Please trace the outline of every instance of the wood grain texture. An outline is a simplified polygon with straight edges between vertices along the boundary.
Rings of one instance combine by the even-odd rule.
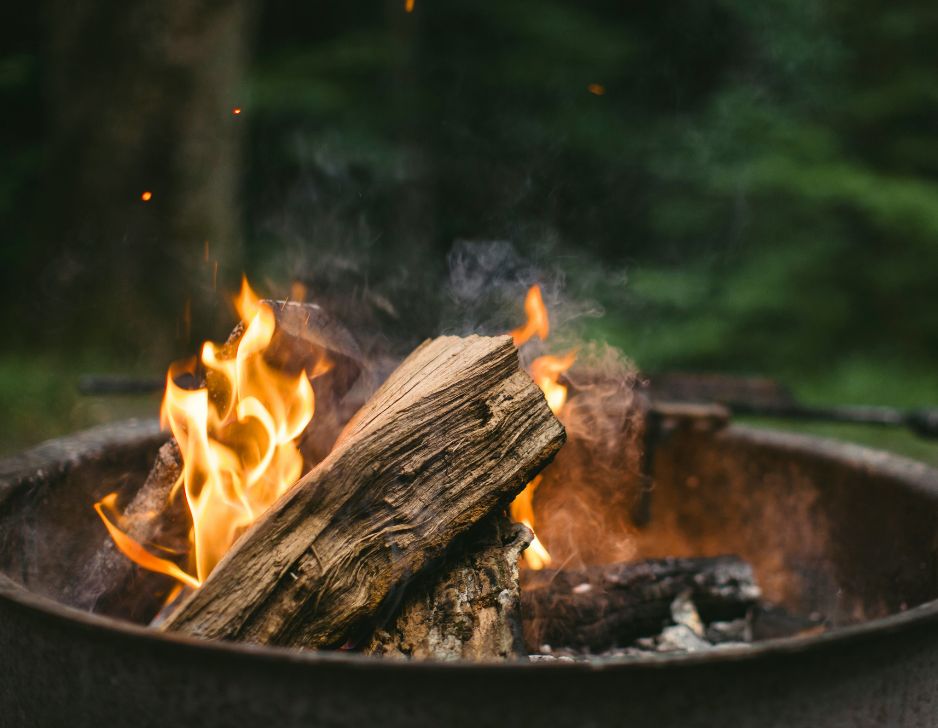
[[[164,624],[164,629],[211,639],[232,639],[264,644],[321,647],[339,646],[377,615],[390,595],[445,552],[451,541],[508,501],[554,456],[566,437],[562,426],[550,411],[540,390],[519,367],[517,353],[509,337],[442,337],[425,342],[406,359],[345,428],[330,456],[303,478],[243,535],[207,580]]]
[[[502,512],[487,517],[453,548],[440,568],[427,574],[407,590],[400,612],[388,627],[377,631],[365,652],[389,657],[421,659],[486,661],[518,658],[526,654],[522,636],[520,601],[519,558],[534,536],[526,526],[513,522]]]

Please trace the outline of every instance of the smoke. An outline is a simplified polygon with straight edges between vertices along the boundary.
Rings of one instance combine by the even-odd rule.
[[[585,565],[625,560],[635,555],[629,518],[640,489],[639,472],[642,411],[635,391],[640,381],[635,366],[625,355],[605,344],[586,340],[583,324],[603,314],[600,304],[571,294],[566,267],[588,273],[592,283],[604,273],[587,261],[556,257],[549,244],[533,256],[522,255],[509,241],[456,241],[446,258],[446,268],[433,280],[434,264],[411,276],[387,275],[378,280],[370,279],[368,263],[333,247],[319,253],[314,265],[307,248],[298,245],[299,256],[290,265],[308,298],[324,307],[356,336],[374,370],[370,385],[355,392],[362,402],[404,356],[421,340],[434,335],[504,334],[525,322],[524,295],[533,284],[539,285],[551,319],[548,340],[531,339],[519,352],[522,366],[528,367],[537,356],[577,351],[577,361],[561,382],[569,388],[569,400],[559,415],[568,430],[568,442],[548,470],[534,496],[535,530],[557,564]]]
[[[506,241],[476,241],[460,240],[455,243],[447,258],[448,277],[444,286],[440,325],[440,332],[464,335],[474,333],[491,335],[504,333],[524,323],[523,300],[531,285],[538,284],[549,311],[551,325],[550,344],[558,348],[569,347],[581,341],[578,323],[602,315],[602,308],[596,302],[574,298],[567,292],[567,275],[561,264],[566,261],[551,256],[552,246],[535,253],[533,259],[520,254],[513,244]],[[535,346],[524,351],[528,354],[541,353],[540,349]]]
[[[602,309],[593,301],[578,299],[567,292],[567,274],[551,260],[540,266],[521,256],[510,243],[499,241],[475,242],[459,241],[448,256],[449,269],[441,331],[459,334],[479,333],[502,334],[525,322],[522,304],[527,288],[538,283],[549,312],[551,328],[547,341],[533,340],[520,348],[521,363],[528,367],[536,356],[577,351],[577,362],[563,377],[570,396],[559,415],[567,430],[568,442],[548,469],[534,495],[535,531],[556,564],[579,566],[627,560],[636,554],[629,519],[640,490],[639,467],[643,418],[636,390],[640,380],[635,365],[619,351],[603,343],[584,340],[580,326],[586,319],[602,315]]]
[[[512,244],[502,241],[459,241],[446,258],[446,273],[431,285],[414,287],[413,282],[391,275],[375,285],[363,274],[364,264],[347,255],[321,256],[315,268],[298,266],[291,286],[264,285],[264,293],[314,301],[331,314],[330,326],[342,326],[360,344],[362,371],[349,390],[317,391],[317,412],[311,425],[319,436],[337,431],[421,338],[438,334],[503,334],[524,323],[524,297],[530,285],[539,284],[551,318],[551,332],[546,341],[534,339],[520,349],[521,364],[527,366],[537,356],[577,350],[577,362],[563,380],[571,395],[560,415],[568,431],[568,442],[546,471],[534,498],[537,534],[553,555],[555,565],[585,565],[625,560],[634,554],[629,517],[637,492],[641,413],[634,389],[639,381],[634,366],[619,351],[583,339],[580,324],[602,311],[594,302],[568,295],[566,272],[550,257],[541,263],[521,255]],[[55,596],[70,604],[143,622],[158,609],[167,590],[123,590],[129,578],[139,585],[153,582],[116,552],[90,506],[104,493],[72,492],[84,517],[80,529],[88,543],[76,551],[73,522],[63,531],[72,550],[82,554],[73,563],[87,563],[86,569],[46,567],[44,555],[55,540],[56,557],[62,555],[61,541],[45,529],[34,539],[45,547],[29,545],[18,549],[32,565],[44,560],[37,574]],[[148,459],[120,491],[120,502],[134,504],[126,509],[127,517],[158,510],[140,476],[154,463]],[[306,437],[302,445],[309,464],[320,461],[333,440]],[[95,489],[119,490],[113,477],[95,478]],[[115,568],[124,572],[111,600],[106,590]],[[168,545],[164,534],[155,532],[139,540]],[[326,375],[315,380],[314,387],[335,388]],[[419,309],[422,313],[415,321],[407,312]],[[154,579],[169,583],[167,577],[153,575]],[[342,378],[338,369],[329,376]]]
[[[554,461],[544,472],[542,481],[534,496],[537,534],[551,554],[553,565],[576,567],[624,561],[634,558],[636,550],[632,534],[631,513],[641,490],[640,466],[643,425],[642,408],[636,392],[640,380],[634,365],[617,350],[603,343],[588,342],[579,350],[577,362],[564,376],[569,386],[569,399],[559,415],[569,434],[567,442]]]

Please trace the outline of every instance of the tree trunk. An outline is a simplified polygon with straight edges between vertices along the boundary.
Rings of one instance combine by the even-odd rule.
[[[46,0],[44,65],[51,138],[44,196],[46,248],[41,264],[44,300],[53,302],[53,317],[67,327],[50,335],[107,333],[109,341],[164,350],[173,332],[166,315],[178,317],[179,339],[188,344],[190,320],[206,330],[218,301],[214,276],[233,276],[240,273],[239,215],[236,204],[241,134],[250,107],[237,116],[231,110],[243,104],[242,85],[247,51],[246,27],[252,5],[250,0],[167,0],[157,3],[122,3],[111,0]],[[90,333],[87,324],[89,311],[97,311],[100,317]],[[153,196],[146,202],[140,198],[146,191]]]

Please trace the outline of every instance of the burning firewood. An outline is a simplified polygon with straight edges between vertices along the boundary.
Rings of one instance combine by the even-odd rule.
[[[525,640],[529,650],[535,653],[542,644],[596,651],[629,644],[637,638],[658,633],[670,617],[672,604],[681,595],[688,594],[704,621],[736,619],[743,616],[761,595],[749,564],[734,556],[722,556],[713,558],[672,558],[587,567],[583,569],[528,571],[523,574],[522,608]]]
[[[329,453],[341,429],[375,387],[366,376],[369,372],[363,355],[354,337],[347,329],[317,304],[282,301],[262,301],[275,312],[276,330],[270,343],[264,352],[264,358],[277,370],[292,374],[304,371],[311,376],[317,404],[315,427],[308,428],[301,441],[301,449],[307,463],[316,464]],[[233,331],[224,346],[226,352],[233,352],[247,328],[242,321]],[[347,396],[356,384],[363,394],[359,396]]]
[[[86,564],[81,579],[76,579],[67,599],[72,605],[100,613],[146,623],[159,611],[174,583],[171,576],[141,569],[116,548],[109,538]],[[158,543],[166,550],[184,553],[187,547],[189,524],[182,498],[170,499],[170,492],[182,473],[182,458],[175,440],[170,440],[161,447],[148,477],[124,510],[122,520],[127,535],[137,543]],[[99,504],[98,508],[111,508],[116,497],[116,492]],[[113,537],[121,539],[121,532],[109,528]]]
[[[529,362],[528,369],[554,412],[567,425],[568,441],[548,470],[533,480],[511,504],[511,517],[532,529],[535,524],[534,499],[539,498],[539,513],[544,514],[542,495],[547,495],[549,518],[537,522],[550,537],[551,546],[567,565],[603,554],[624,558],[631,553],[631,542],[614,516],[627,513],[636,489],[625,487],[623,482],[636,468],[639,411],[634,402],[635,372],[626,361],[609,350],[589,346],[583,351],[586,367],[571,367],[578,356],[572,350],[561,356],[540,355]],[[525,654],[511,638],[520,631],[518,568],[510,560],[517,543],[499,547],[492,525],[487,537],[460,547],[437,576],[408,591],[396,623],[377,633],[368,651],[384,655],[442,659],[505,659]],[[532,337],[547,339],[550,319],[538,285],[530,288],[525,300],[527,323],[511,332],[516,345],[522,345]],[[551,562],[551,553],[531,531],[531,546],[523,553],[528,568],[542,568]],[[567,385],[573,385],[574,399],[567,401]],[[534,493],[541,482],[548,483],[545,492]]]
[[[511,522],[505,514],[494,514],[478,525],[445,561],[441,568],[428,574],[408,589],[404,604],[397,619],[386,629],[378,630],[366,652],[393,657],[429,658],[446,660],[463,659],[478,661],[515,658],[525,654],[521,628],[519,571],[519,557],[532,540],[532,533],[525,525]]]
[[[118,494],[112,494],[96,506],[115,542],[108,539],[89,561],[69,598],[70,604],[100,613],[146,623],[161,609],[177,578],[186,583],[186,574],[175,564],[189,549],[188,537],[191,524],[183,494],[176,488],[183,471],[182,457],[176,439],[171,439],[161,449],[145,483],[130,500],[118,519],[114,513]],[[315,304],[265,301],[277,322],[269,344],[263,352],[264,359],[278,371],[297,376],[303,372],[314,376],[312,383],[319,411],[315,428],[308,428],[300,445],[307,463],[317,463],[327,455],[340,431],[364,399],[348,393],[366,377],[367,369],[357,343],[346,329]],[[219,358],[233,360],[247,327],[242,321],[219,349]],[[127,558],[128,549],[135,554],[134,562]],[[370,392],[367,381],[362,391]],[[210,370],[206,377],[218,376]]]
[[[519,367],[517,353],[509,337],[443,337],[426,342],[409,356],[345,428],[333,452],[260,517],[220,562],[206,581],[168,619],[162,628],[211,639],[232,639],[267,644],[318,647],[340,646],[375,619],[393,593],[443,554],[452,541],[512,498],[557,453],[566,435],[537,387]]]

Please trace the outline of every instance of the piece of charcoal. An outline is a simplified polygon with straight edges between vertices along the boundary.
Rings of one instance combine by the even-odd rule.
[[[752,610],[752,641],[759,641],[792,637],[808,633],[812,634],[825,629],[824,619],[818,615],[812,615],[806,616],[793,614],[781,606],[770,604],[759,604]]]
[[[753,641],[752,628],[750,620],[746,618],[741,618],[734,620],[713,622],[706,627],[705,638],[713,644],[736,643],[749,643]]]

